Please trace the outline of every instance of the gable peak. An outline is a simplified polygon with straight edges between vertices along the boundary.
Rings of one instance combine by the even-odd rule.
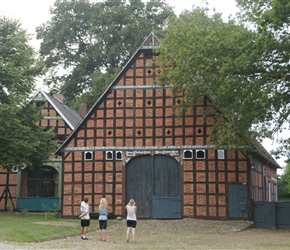
[[[159,40],[153,32],[151,32],[147,37],[143,43],[140,47],[141,48],[151,48],[156,47],[160,45],[160,41]]]

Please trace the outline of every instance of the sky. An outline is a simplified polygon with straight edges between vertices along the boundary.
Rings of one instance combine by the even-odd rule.
[[[0,15],[9,18],[18,19],[22,24],[22,28],[26,29],[28,33],[32,35],[32,39],[31,43],[38,51],[39,45],[39,41],[36,40],[35,35],[35,28],[39,26],[50,19],[49,9],[53,4],[56,0],[0,0]],[[234,15],[237,11],[236,3],[235,0],[207,0],[209,9],[214,9],[218,12],[222,13],[225,21],[229,15]],[[173,6],[175,11],[178,16],[183,10],[191,10],[193,5],[196,6],[205,7],[205,0],[165,0],[169,5]],[[275,144],[271,140],[267,140],[263,142],[263,146],[269,151],[275,147]],[[285,166],[285,158],[276,161],[282,166]],[[38,84],[40,88],[45,88],[40,81]]]
[[[0,0],[0,15],[9,18],[18,19],[22,24],[22,28],[27,29],[27,31],[35,37],[35,28],[45,22],[50,20],[49,8],[54,4],[55,0]],[[229,14],[234,14],[236,10],[235,0],[207,0],[210,9],[215,8],[219,12],[223,13],[223,17],[227,18]],[[198,6],[205,6],[205,0],[165,0],[168,4],[174,7],[176,14],[180,14],[181,11],[186,9],[190,11],[193,5]],[[40,44],[36,43],[33,45],[38,48]]]

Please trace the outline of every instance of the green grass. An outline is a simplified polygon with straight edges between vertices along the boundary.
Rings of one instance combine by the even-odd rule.
[[[0,213],[0,241],[23,242],[37,242],[59,238],[76,235],[80,234],[80,230],[81,228],[79,219],[56,219],[53,213],[46,213],[30,214],[27,216],[23,216],[19,213]],[[90,230],[96,230],[98,225],[97,223],[91,223]]]

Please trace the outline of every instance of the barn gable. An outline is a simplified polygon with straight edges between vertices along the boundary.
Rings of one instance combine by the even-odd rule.
[[[157,84],[158,78],[162,73],[159,67],[153,59],[154,53],[153,48],[159,45],[159,41],[155,35],[151,33],[100,98],[69,137],[55,153],[62,155],[63,166],[62,216],[67,217],[77,216],[79,212],[79,204],[85,195],[89,198],[93,214],[97,213],[100,199],[105,196],[109,203],[109,211],[112,216],[124,216],[124,207],[129,198],[134,198],[138,203],[139,217],[162,218],[200,217],[213,218],[251,218],[251,199],[256,196],[262,199],[275,198],[275,186],[277,181],[275,164],[258,160],[256,169],[251,168],[254,159],[235,149],[217,148],[209,141],[210,128],[214,123],[214,116],[211,99],[205,96],[193,109],[180,116],[183,94],[182,90],[173,93],[169,86],[161,86]],[[269,192],[260,192],[268,187],[272,187]],[[270,168],[267,173],[261,170]],[[209,115],[204,117],[205,110]]]

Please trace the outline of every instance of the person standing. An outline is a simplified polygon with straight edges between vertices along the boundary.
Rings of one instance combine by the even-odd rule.
[[[86,196],[82,202],[81,201],[80,213],[79,217],[81,220],[81,239],[84,240],[88,240],[88,238],[86,237],[88,226],[90,226],[90,221],[89,208],[88,199]]]
[[[107,241],[106,236],[106,232],[108,216],[107,207],[108,204],[106,198],[102,198],[100,201],[99,210],[99,240],[102,241],[106,242]]]
[[[127,227],[126,236],[126,240],[127,244],[129,242],[129,238],[130,230],[132,231],[132,242],[135,243],[136,243],[135,238],[135,231],[137,223],[137,217],[136,215],[137,207],[135,202],[134,199],[130,199],[129,203],[125,207],[127,211]]]

